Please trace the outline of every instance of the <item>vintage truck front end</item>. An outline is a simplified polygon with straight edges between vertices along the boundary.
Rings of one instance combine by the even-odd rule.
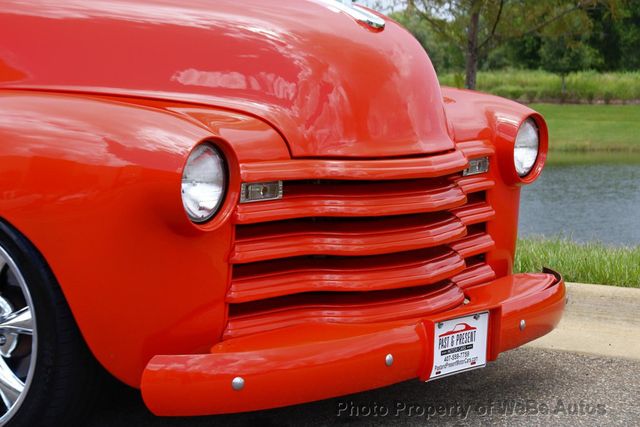
[[[513,140],[524,120],[533,118],[544,130],[544,121],[533,112],[521,116],[495,117],[497,137],[456,140],[454,149],[428,155],[369,159],[287,159],[240,163],[239,182],[244,186],[234,202],[230,219],[233,226],[225,300],[225,324],[221,339],[207,354],[157,355],[146,366],[142,381],[142,392],[149,409],[160,415],[196,415],[256,410],[316,400],[383,386],[418,377],[424,381],[483,366],[501,353],[551,332],[560,319],[565,303],[564,283],[558,273],[512,274],[520,182],[513,182]],[[439,350],[439,339],[457,325],[475,318],[482,325],[478,333],[486,334],[486,343],[474,338],[470,348],[463,334],[456,336],[458,342]],[[472,106],[475,94],[447,90],[449,102]],[[480,346],[486,357],[473,360],[472,346]],[[252,187],[259,201],[240,200]]]
[[[34,242],[54,271],[85,340],[98,360],[118,378],[141,389],[148,408],[158,415],[201,415],[257,410],[337,396],[416,378],[428,380],[479,367],[506,351],[546,334],[559,322],[565,303],[565,285],[557,273],[512,274],[521,186],[533,182],[543,169],[549,137],[544,119],[531,109],[505,99],[440,86],[426,52],[405,30],[386,18],[331,0],[270,0],[191,2],[70,2],[63,4],[9,2],[2,15],[4,31],[14,35],[29,27],[29,38],[5,37],[1,106],[15,116],[29,111],[30,123],[47,123],[33,140],[4,125],[0,130],[32,148],[60,134],[79,141],[75,151],[64,145],[42,150],[44,160],[56,156],[86,167],[72,170],[52,162],[46,170],[57,176],[46,191],[61,195],[35,207],[26,198],[4,208],[3,217]],[[525,174],[517,170],[513,147],[525,127],[537,137],[537,148]],[[215,177],[185,171],[197,150],[209,152],[221,169]],[[200,181],[221,187],[192,204],[203,216],[190,212],[183,192]],[[95,158],[76,149],[96,141],[86,135],[99,135],[108,147]],[[61,197],[87,175],[93,192],[74,188],[76,199]],[[75,203],[94,215],[68,215]],[[85,229],[97,244],[88,248]]]

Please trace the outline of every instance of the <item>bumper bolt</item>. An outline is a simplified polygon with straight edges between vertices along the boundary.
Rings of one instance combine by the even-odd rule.
[[[523,318],[520,322],[519,327],[522,332],[525,329],[526,325],[526,323],[524,319]]]
[[[439,324],[437,325],[440,330],[443,326],[443,323],[439,322],[441,323],[437,323]]]
[[[393,362],[394,362],[394,358],[392,354],[387,354],[385,358],[385,363],[388,367],[392,366]]]
[[[245,380],[241,377],[234,377],[232,381],[232,387],[235,391],[239,391],[243,389],[245,384]]]

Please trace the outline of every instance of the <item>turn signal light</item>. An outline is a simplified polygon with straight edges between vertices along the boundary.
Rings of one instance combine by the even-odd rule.
[[[463,171],[463,176],[475,175],[488,172],[489,168],[489,157],[483,157],[476,159],[470,159],[468,168]]]
[[[241,189],[240,202],[244,203],[273,200],[281,199],[283,196],[283,181],[275,181],[273,182],[251,183],[242,183]]]

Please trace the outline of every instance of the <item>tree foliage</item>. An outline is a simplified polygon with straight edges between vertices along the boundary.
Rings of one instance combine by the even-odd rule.
[[[562,80],[561,95],[563,102],[567,95],[566,84],[566,76],[570,73],[584,70],[592,67],[601,62],[601,58],[596,50],[583,42],[582,38],[562,35],[557,37],[549,38],[545,38],[539,51],[541,68],[547,71],[560,75]]]
[[[514,58],[533,57],[519,66],[534,66],[534,61],[540,61],[545,41],[554,39],[566,41],[573,51],[576,44],[572,42],[590,34],[594,24],[593,17],[597,12],[611,18],[618,8],[618,0],[581,0],[577,1],[559,0],[401,0],[403,11],[394,15],[409,27],[426,47],[428,51],[447,52],[448,64],[439,63],[438,58],[433,58],[436,65],[464,67],[466,87],[475,88],[477,69],[489,59],[500,59],[502,63],[512,62]],[[504,49],[509,46],[522,51],[515,54]],[[579,48],[584,53],[594,50]],[[629,20],[635,19],[635,15],[631,13]],[[461,56],[464,61],[463,65],[458,62]],[[501,50],[502,57],[494,56]],[[458,51],[458,58],[451,53]],[[640,0],[626,0],[636,2]]]

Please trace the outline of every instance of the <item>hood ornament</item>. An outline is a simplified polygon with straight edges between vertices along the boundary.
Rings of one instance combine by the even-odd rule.
[[[353,4],[353,0],[320,0],[320,2],[324,3],[339,12],[345,13],[349,15],[357,21],[369,27],[374,30],[382,31],[385,27],[385,20],[362,7],[356,4]]]

